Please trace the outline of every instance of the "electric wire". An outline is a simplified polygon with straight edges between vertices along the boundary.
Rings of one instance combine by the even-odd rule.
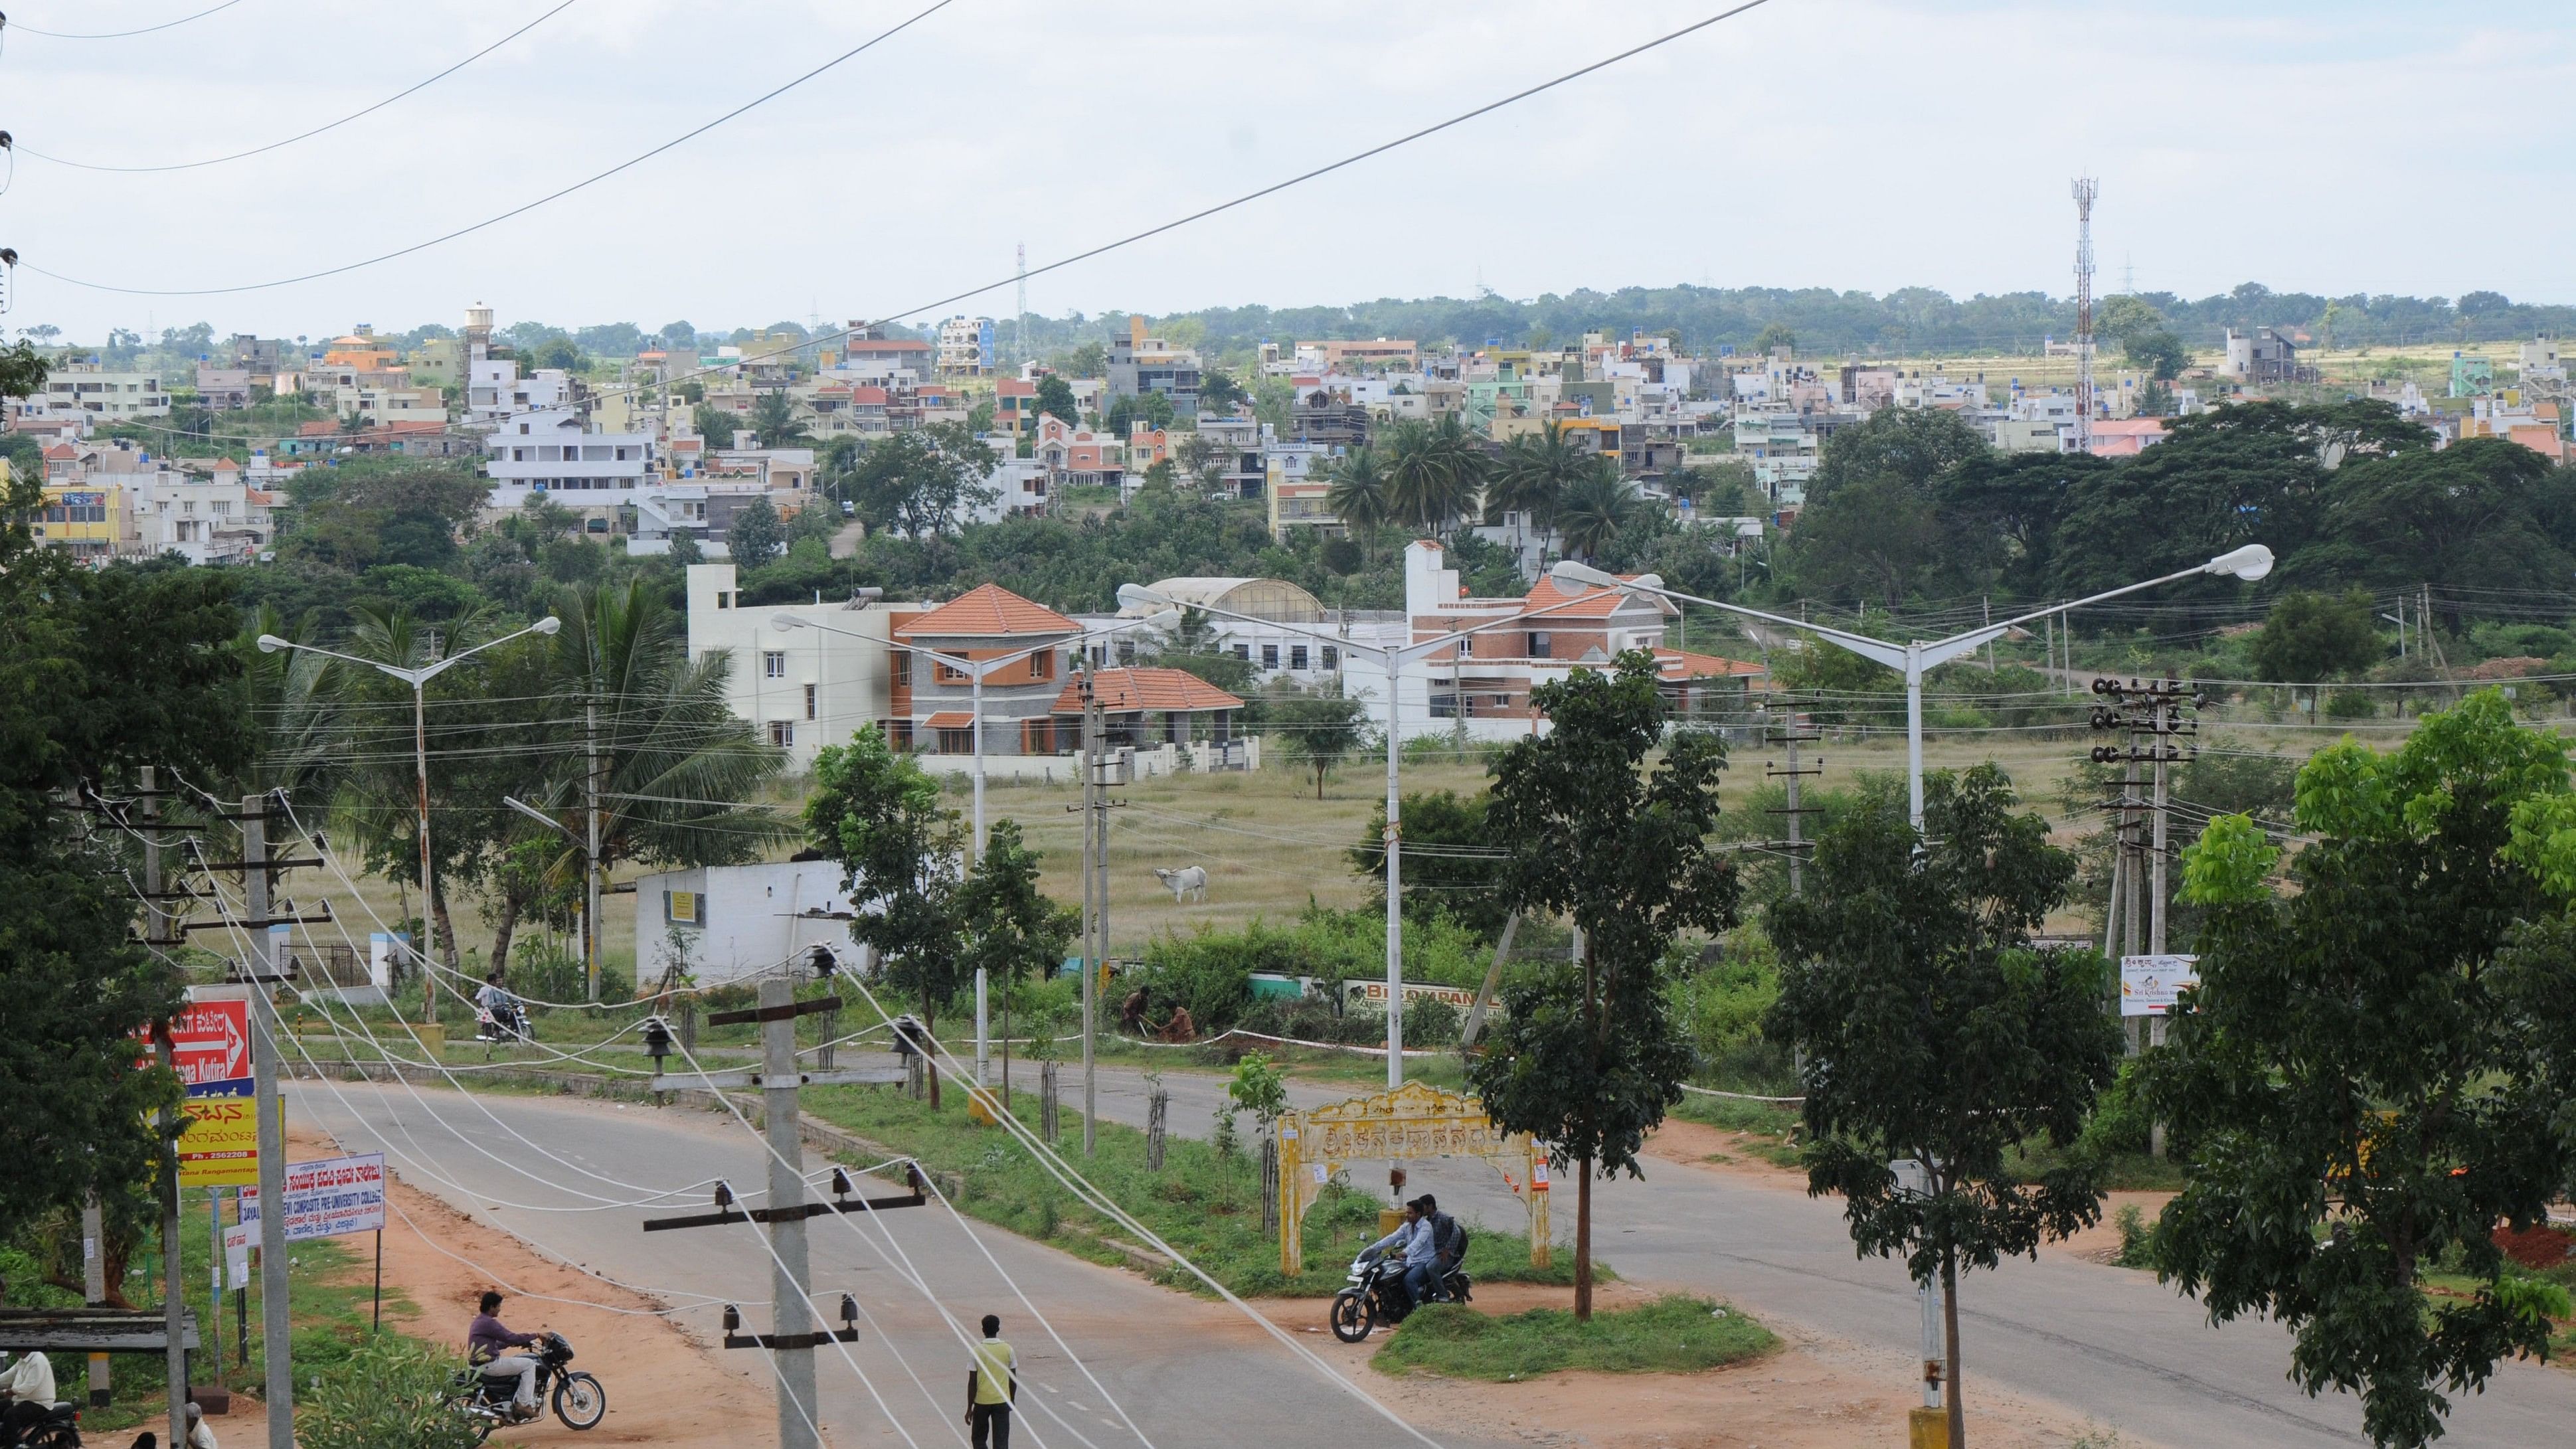
[[[91,171],[131,174],[169,172],[215,165],[263,154],[325,133],[391,105],[456,73],[546,22],[579,0],[565,0],[490,44],[433,75],[364,108],[308,130],[262,146],[196,161],[146,166],[112,165],[77,161],[24,147],[29,155],[60,166]]]
[[[397,249],[343,265],[270,281],[205,288],[144,288],[85,281],[26,262],[27,269],[74,286],[129,295],[164,296],[198,296],[225,295],[270,289],[336,276],[407,256],[494,226],[599,183],[698,137],[846,62],[954,4],[957,0],[933,0],[932,4],[856,46],[709,121],[651,149],[534,200],[479,221]]]
[[[162,23],[123,31],[88,33],[62,32],[37,29],[20,24],[13,27],[23,33],[51,38],[83,40],[123,38],[148,34],[177,27],[233,7],[242,0],[221,0],[221,2],[206,9]],[[8,22],[0,19],[0,26],[7,26]]]

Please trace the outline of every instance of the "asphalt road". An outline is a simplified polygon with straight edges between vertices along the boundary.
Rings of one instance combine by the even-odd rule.
[[[768,1328],[769,1259],[743,1226],[642,1233],[641,1218],[699,1207],[564,1211],[592,1206],[579,1192],[630,1201],[632,1195],[548,1161],[511,1131],[592,1172],[659,1191],[722,1176],[739,1185],[764,1182],[766,1159],[757,1141],[729,1118],[703,1112],[500,1095],[477,1097],[506,1129],[451,1090],[305,1081],[288,1084],[292,1112],[329,1130],[352,1151],[383,1150],[404,1180],[560,1256],[629,1283],[741,1302],[746,1332]],[[1413,1443],[1230,1308],[1152,1286],[1132,1274],[1091,1265],[993,1228],[972,1230],[1155,1445],[1230,1443],[1317,1449]],[[858,1296],[877,1322],[851,1351],[886,1403],[882,1409],[835,1349],[816,1353],[824,1422],[839,1445],[961,1444],[965,1350],[897,1269],[836,1217],[809,1223],[814,1294],[832,1313],[843,1290]],[[961,1224],[935,1202],[856,1224],[885,1234],[968,1330],[985,1311],[1002,1314],[1028,1384],[1014,1441],[1063,1449],[1121,1449],[1141,1443],[1019,1302]],[[1437,1441],[1454,1449],[1499,1449],[1506,1442],[1439,1425]],[[613,1354],[584,1353],[585,1365],[601,1375],[615,1404],[618,1370]],[[713,1308],[681,1315],[680,1322],[704,1339],[718,1330]],[[746,1426],[745,1443],[771,1443],[772,1419]]]
[[[2363,1443],[2359,1400],[2335,1394],[2312,1400],[2287,1380],[2290,1336],[2272,1324],[2244,1321],[2212,1328],[2201,1308],[2143,1274],[2044,1251],[2038,1261],[2017,1260],[1965,1279],[1961,1285],[1962,1359],[1971,1403],[1982,1377],[2089,1416],[2127,1436],[2175,1446],[2278,1446],[2288,1449]],[[1836,1204],[1736,1176],[1650,1159],[1644,1180],[1595,1185],[1595,1256],[1628,1278],[1683,1287],[1738,1302],[1759,1317],[1913,1355],[1921,1319],[1914,1288],[1899,1265],[1856,1258]],[[2576,1372],[2510,1362],[2482,1395],[2455,1396],[2444,1445],[2496,1449],[2569,1443],[2576,1434]],[[1407,1193],[1434,1192],[1444,1208],[1518,1231],[1526,1216],[1492,1171],[1477,1162],[1409,1163]],[[1170,1130],[1205,1136],[1224,1095],[1221,1076],[1167,1070]],[[1102,1118],[1142,1126],[1147,1086],[1133,1068],[1103,1068],[1098,1095]],[[1356,1095],[1359,1089],[1292,1084],[1291,1101],[1303,1108]],[[1572,1194],[1560,1190],[1553,1223],[1560,1240],[1573,1234]],[[1382,1164],[1351,1169],[1353,1184],[1384,1184]]]
[[[2336,1395],[2312,1400],[2287,1382],[2288,1336],[2263,1322],[2210,1327],[2200,1309],[2144,1275],[2051,1253],[1967,1278],[1961,1296],[1969,1395],[1990,1380],[2117,1428],[2126,1438],[2170,1445],[2320,1446],[2361,1444],[2359,1403]],[[985,1227],[977,1235],[1155,1442],[1334,1446],[1403,1442],[1385,1424],[1235,1314]],[[1855,1259],[1835,1205],[1747,1177],[1650,1160],[1646,1178],[1596,1187],[1596,1254],[1629,1278],[1724,1296],[1769,1320],[1911,1356],[1919,1322],[1912,1287],[1895,1264]],[[767,1298],[768,1259],[737,1227],[641,1234],[641,1211],[535,1212],[495,1202],[584,1206],[563,1184],[612,1197],[623,1193],[545,1161],[454,1093],[337,1083],[341,1095],[308,1081],[289,1086],[297,1108],[359,1150],[384,1145],[408,1180],[482,1219],[622,1280],[749,1302]],[[513,1129],[596,1173],[661,1189],[722,1175],[739,1184],[762,1180],[760,1148],[725,1117],[566,1100],[487,1095],[479,1100]],[[918,1444],[951,1443],[962,1351],[913,1290],[849,1229],[818,1218],[812,1240],[816,1296],[856,1290],[883,1325],[853,1351]],[[960,1319],[1002,1311],[1036,1390],[1100,1449],[1136,1442],[1027,1315],[957,1222],[936,1205],[880,1220]],[[2483,1395],[2457,1397],[2444,1444],[2501,1449],[2564,1442],[2576,1417],[2576,1374],[2508,1363]],[[1488,1167],[1461,1160],[1410,1164],[1409,1192],[1430,1191],[1474,1221],[1520,1227],[1521,1208]],[[903,1443],[836,1353],[819,1356],[825,1415],[842,1443]],[[1205,1136],[1223,1096],[1221,1077],[1168,1071],[1172,1131]],[[1104,1067],[1098,1104],[1104,1119],[1142,1125],[1147,1091],[1140,1072]],[[1475,1424],[1428,1426],[1444,1444],[1476,1449]],[[1290,1095],[1302,1107],[1353,1094],[1297,1084]],[[1024,1419],[1051,1445],[1077,1443],[1043,1415]],[[462,1186],[440,1186],[401,1160],[406,1152]],[[1383,1183],[1379,1165],[1353,1164],[1354,1183]],[[1557,1212],[1558,1236],[1572,1233],[1570,1199]],[[916,1390],[893,1352],[898,1349],[928,1388]],[[1078,1072],[1068,1072],[1068,1109],[1078,1108]],[[746,1324],[765,1327],[766,1310],[746,1306]],[[681,1320],[711,1334],[712,1312]]]

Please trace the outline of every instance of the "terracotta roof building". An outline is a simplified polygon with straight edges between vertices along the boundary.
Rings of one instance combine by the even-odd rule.
[[[898,745],[950,754],[975,753],[976,664],[987,665],[980,689],[983,724],[982,753],[989,756],[1059,753],[1053,704],[1078,654],[1082,625],[995,584],[985,584],[897,623],[892,629],[890,725]]]
[[[1109,745],[1150,747],[1164,743],[1225,742],[1231,737],[1234,712],[1243,708],[1245,701],[1181,669],[1130,666],[1096,669],[1066,684],[1056,697],[1053,710],[1057,735],[1069,745],[1078,740],[1087,687],[1089,696],[1102,710],[1104,731]]]

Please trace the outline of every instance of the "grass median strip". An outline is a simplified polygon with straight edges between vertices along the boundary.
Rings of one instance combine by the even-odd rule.
[[[1670,1295],[1638,1307],[1597,1312],[1588,1323],[1578,1322],[1570,1311],[1545,1307],[1505,1316],[1487,1316],[1469,1305],[1431,1304],[1409,1316],[1374,1359],[1375,1366],[1387,1372],[1423,1372],[1447,1377],[1512,1382],[1569,1369],[1629,1373],[1690,1373],[1741,1362],[1774,1351],[1780,1340],[1753,1320],[1722,1304],[1689,1295]]]

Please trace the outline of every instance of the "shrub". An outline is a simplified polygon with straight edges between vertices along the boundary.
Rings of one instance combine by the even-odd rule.
[[[2378,713],[2378,706],[2372,692],[2363,690],[2338,690],[2329,695],[2325,708],[2326,715],[2331,719],[2350,720],[2374,718]]]
[[[320,1376],[319,1386],[304,1399],[297,1426],[298,1441],[308,1449],[473,1449],[482,1439],[475,1423],[453,1409],[447,1401],[449,1379],[466,1364],[442,1348],[389,1333],[374,1336]]]
[[[577,954],[554,941],[542,938],[527,943],[526,950],[515,952],[505,980],[514,993],[533,1002],[580,1002],[587,998],[586,966]],[[603,959],[601,965],[600,1000],[623,1001],[633,998],[634,986],[631,971]]]

